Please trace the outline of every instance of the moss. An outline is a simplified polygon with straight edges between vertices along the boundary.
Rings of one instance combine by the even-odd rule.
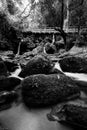
[[[66,100],[70,97],[71,98],[73,98],[74,95],[79,95],[79,90],[77,86],[72,80],[64,75],[61,74],[57,75],[53,75],[55,74],[49,75],[40,74],[36,75],[32,75],[24,79],[22,83],[22,94],[23,100],[26,105],[30,107],[44,107],[56,104],[62,101]]]

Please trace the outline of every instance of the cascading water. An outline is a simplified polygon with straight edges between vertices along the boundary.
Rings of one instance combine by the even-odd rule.
[[[66,19],[65,17],[63,29],[66,31],[64,32],[68,32],[69,30],[69,4],[70,0],[66,0],[66,4],[67,12]]]
[[[20,48],[22,43],[20,42],[19,41],[18,49],[17,53],[15,57],[19,56],[20,54]]]
[[[20,65],[21,64],[18,64],[18,68],[13,72],[11,74],[9,77],[15,77],[21,79],[19,80],[23,80],[24,79],[18,76],[22,69]]]
[[[56,43],[55,42],[55,34],[53,34],[52,40],[52,44]]]
[[[75,73],[67,72],[63,72],[61,68],[59,63],[57,62],[56,61],[55,68],[56,68],[62,72],[67,76],[71,77],[80,81],[84,81],[87,82],[87,74],[81,73]]]

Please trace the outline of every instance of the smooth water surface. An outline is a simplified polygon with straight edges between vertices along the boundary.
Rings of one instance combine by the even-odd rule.
[[[52,109],[44,109],[30,110],[32,109],[28,110],[30,109],[27,110],[22,103],[19,105],[13,105],[13,107],[7,110],[5,110],[1,112],[0,113],[0,121],[3,125],[4,127],[9,129],[10,130],[72,130],[72,128],[62,125],[61,124],[56,122],[57,121],[50,121],[47,119],[47,115],[50,111]]]

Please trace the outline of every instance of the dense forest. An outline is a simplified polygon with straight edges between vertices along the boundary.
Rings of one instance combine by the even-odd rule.
[[[69,12],[69,25],[72,26],[78,26],[79,23],[82,26],[86,26],[87,24],[87,16],[86,18],[87,12],[87,1],[85,0],[31,0],[12,0],[4,0],[0,2],[1,3],[0,6],[1,6],[0,11],[0,15],[6,18],[6,19],[9,23],[10,24],[14,27],[21,30],[26,31],[27,31],[32,28],[49,27],[59,27],[61,26],[62,14],[64,18],[63,21],[64,24],[64,21],[67,17],[67,9]],[[67,4],[68,2],[68,6]]]
[[[58,27],[62,29],[62,30],[68,28],[68,29],[71,28],[79,29],[78,30],[79,33],[81,28],[86,28],[87,24],[87,1],[85,0],[0,0],[0,45],[6,50],[10,49],[11,50],[17,46],[20,40],[23,36],[22,37],[22,32],[26,32],[31,31],[36,28],[53,28]]]
[[[0,0],[0,130],[64,130],[80,130],[87,129],[87,0]],[[56,121],[55,123],[52,121]]]

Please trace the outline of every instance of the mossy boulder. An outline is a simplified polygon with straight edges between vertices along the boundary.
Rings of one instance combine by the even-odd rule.
[[[62,59],[59,61],[60,65],[60,67],[61,67],[63,71],[68,72],[72,72],[83,73],[87,73],[87,62],[86,58],[77,57],[71,56],[72,57],[67,57]]]
[[[68,100],[79,96],[80,94],[79,89],[75,83],[73,82],[71,78],[64,76],[66,75],[58,74],[60,75],[53,74],[49,75],[39,74],[37,75],[32,75],[24,79],[21,84],[22,86],[22,96],[24,104],[29,107],[45,107],[53,105],[58,103],[62,101]]]
[[[51,61],[46,57],[41,55],[38,55],[36,56],[29,60],[29,61],[26,65],[22,70],[19,75],[21,77],[25,77],[30,75],[39,74],[49,74],[50,70],[51,70],[53,65]]]

